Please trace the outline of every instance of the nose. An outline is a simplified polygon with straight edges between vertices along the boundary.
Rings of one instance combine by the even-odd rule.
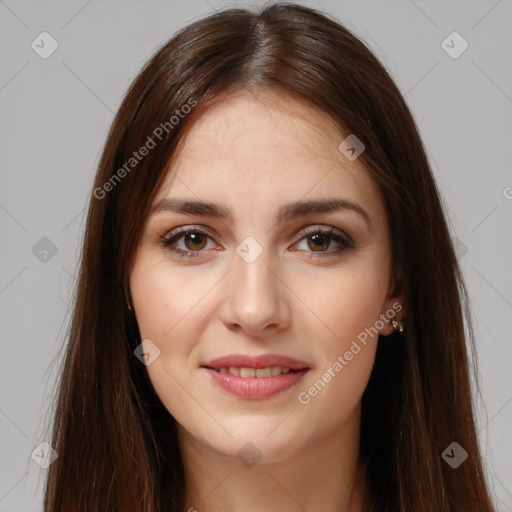
[[[287,287],[277,265],[271,259],[269,251],[264,250],[253,262],[248,262],[238,254],[234,254],[232,262],[232,268],[224,280],[224,286],[222,292],[224,298],[220,306],[219,314],[222,321],[230,330],[245,332],[247,335],[257,337],[268,333],[285,329],[289,326],[291,317],[290,302],[290,291]]]

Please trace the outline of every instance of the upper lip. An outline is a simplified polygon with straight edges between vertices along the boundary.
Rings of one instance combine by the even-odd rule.
[[[307,363],[298,360],[291,357],[275,354],[264,354],[257,356],[252,356],[241,354],[232,354],[214,359],[201,366],[212,368],[231,367],[241,367],[258,369],[275,366],[279,366],[289,368],[293,370],[301,370],[309,367]]]

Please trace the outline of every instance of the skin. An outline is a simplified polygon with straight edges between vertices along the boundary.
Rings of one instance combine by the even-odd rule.
[[[241,93],[224,97],[195,120],[176,159],[172,162],[154,203],[166,196],[215,202],[231,210],[233,221],[165,211],[149,216],[131,268],[130,290],[142,340],[150,339],[161,352],[146,368],[156,392],[178,424],[178,437],[186,474],[186,506],[201,512],[257,512],[277,510],[284,512],[364,512],[366,487],[358,457],[362,395],[370,377],[378,336],[370,337],[359,353],[340,370],[308,404],[299,403],[298,395],[312,386],[351,346],[354,340],[403,298],[393,294],[394,286],[391,277],[391,246],[388,222],[381,191],[360,160],[350,161],[337,148],[345,136],[322,112],[299,99],[276,92]],[[270,352],[290,356],[306,362],[311,369],[297,385],[266,400],[240,399],[217,386],[201,365],[217,357],[234,353],[257,355]],[[358,213],[349,210],[309,215],[276,223],[277,208],[286,202],[335,197],[350,199],[369,212],[371,228]],[[210,228],[215,237],[178,238],[173,247],[198,254],[197,258],[181,258],[160,242],[179,226]],[[303,228],[332,228],[353,238],[356,248],[335,252],[342,245],[326,236],[317,249],[309,236],[298,236]],[[264,250],[256,260],[248,264],[235,250],[247,236],[252,236]],[[252,468],[243,464],[236,453],[250,441],[262,456]],[[391,334],[392,328],[388,321],[378,330],[381,335]],[[395,318],[402,319],[405,308]],[[317,254],[331,252],[326,258]]]

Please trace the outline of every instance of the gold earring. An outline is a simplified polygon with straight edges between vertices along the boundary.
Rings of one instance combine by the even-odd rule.
[[[392,320],[392,324],[394,331],[400,333],[398,334],[403,334],[405,325],[405,323],[400,321],[394,320]]]

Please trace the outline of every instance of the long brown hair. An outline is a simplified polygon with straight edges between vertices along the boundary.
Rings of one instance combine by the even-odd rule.
[[[360,157],[383,191],[391,227],[394,274],[405,293],[407,307],[405,335],[393,334],[378,343],[374,369],[363,396],[360,453],[367,477],[372,512],[432,512],[489,511],[493,510],[477,440],[470,371],[477,373],[469,300],[445,220],[444,209],[415,122],[396,85],[370,50],[340,23],[329,16],[296,4],[274,3],[256,13],[239,8],[220,11],[187,26],[159,48],[132,83],[113,122],[98,168],[90,201],[74,305],[58,387],[51,444],[59,456],[48,469],[44,512],[69,511],[77,512],[104,511],[158,512],[182,510],[185,481],[173,418],[155,394],[145,368],[133,353],[141,342],[137,324],[127,307],[129,270],[152,200],[188,129],[207,104],[223,95],[249,88],[273,88],[309,101],[347,133],[354,133],[366,146]],[[442,452],[455,441],[468,453],[468,458],[455,470],[442,458]]]

